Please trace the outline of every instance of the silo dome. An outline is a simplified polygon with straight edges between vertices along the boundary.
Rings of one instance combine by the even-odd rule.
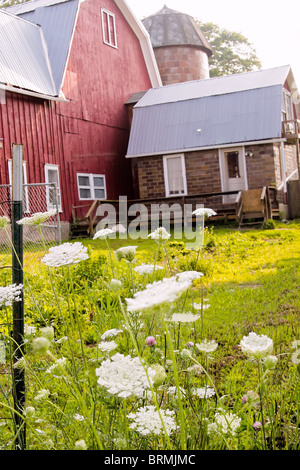
[[[165,5],[161,10],[142,20],[145,27],[149,34],[152,44],[161,76],[164,85],[175,83],[209,78],[209,70],[208,59],[213,53],[212,49],[205,38],[201,30],[195,21],[190,15],[170,9]]]

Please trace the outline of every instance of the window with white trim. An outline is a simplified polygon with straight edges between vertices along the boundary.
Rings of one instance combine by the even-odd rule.
[[[47,184],[52,183],[54,184],[47,186],[46,191],[47,206],[47,210],[56,209],[57,206],[60,212],[62,212],[61,199],[60,186],[59,173],[59,169],[58,165],[50,164],[45,164],[45,181]]]
[[[23,161],[23,173],[22,177],[23,185],[23,195],[23,212],[26,213],[30,212],[29,203],[28,191],[28,187],[26,186],[28,184],[27,177],[27,173],[26,162]],[[9,184],[12,185],[12,160],[8,160],[8,166],[9,180]]]
[[[293,112],[292,96],[291,95],[287,90],[283,89],[282,106],[282,119],[283,121],[292,120],[294,119]]]
[[[107,10],[106,10],[102,8],[101,10],[102,24],[103,42],[108,45],[112,47],[117,48],[117,43],[116,26],[115,15]]]
[[[178,155],[174,155],[164,156],[163,158],[164,174],[166,195],[167,197],[175,195],[187,195],[187,186],[185,164],[185,159],[183,153]]]
[[[104,200],[107,198],[106,193],[106,184],[105,175],[78,173],[77,178],[79,197],[80,200]]]

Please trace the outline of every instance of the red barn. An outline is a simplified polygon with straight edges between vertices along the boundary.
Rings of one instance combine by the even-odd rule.
[[[149,37],[141,22],[136,19],[124,0],[119,0],[41,0],[34,0],[0,11],[0,140],[0,184],[10,184],[10,165],[13,143],[23,144],[24,183],[56,182],[59,188],[60,200],[60,218],[67,228],[71,219],[72,206],[99,199],[116,199],[121,195],[131,196],[131,166],[125,158],[129,136],[129,119],[125,104],[132,94],[161,86],[160,77]]]

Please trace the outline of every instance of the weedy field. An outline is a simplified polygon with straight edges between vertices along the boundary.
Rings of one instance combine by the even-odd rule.
[[[202,250],[186,249],[186,240],[177,240],[161,228],[145,239],[123,239],[104,230],[97,233],[94,239],[75,240],[45,252],[36,250],[30,269],[24,273],[23,297],[25,308],[25,354],[17,363],[12,360],[11,320],[12,308],[3,290],[1,294],[0,335],[2,350],[0,369],[0,449],[13,450],[18,442],[20,430],[16,429],[12,392],[12,372],[18,368],[24,371],[26,383],[26,398],[24,411],[21,416],[21,431],[26,428],[26,447],[31,450],[71,450],[75,449],[140,450],[299,450],[300,422],[299,410],[300,348],[300,309],[299,290],[300,268],[300,225],[298,221],[276,224],[274,229],[238,229],[234,227],[214,227],[207,220]],[[2,289],[10,284],[8,270],[0,270]]]

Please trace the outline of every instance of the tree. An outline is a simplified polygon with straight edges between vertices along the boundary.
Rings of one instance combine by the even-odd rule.
[[[261,68],[261,63],[258,58],[255,50],[252,44],[242,34],[224,29],[210,22],[204,23],[197,21],[198,24],[205,37],[215,53],[209,58],[210,76],[212,77],[252,71]]]

